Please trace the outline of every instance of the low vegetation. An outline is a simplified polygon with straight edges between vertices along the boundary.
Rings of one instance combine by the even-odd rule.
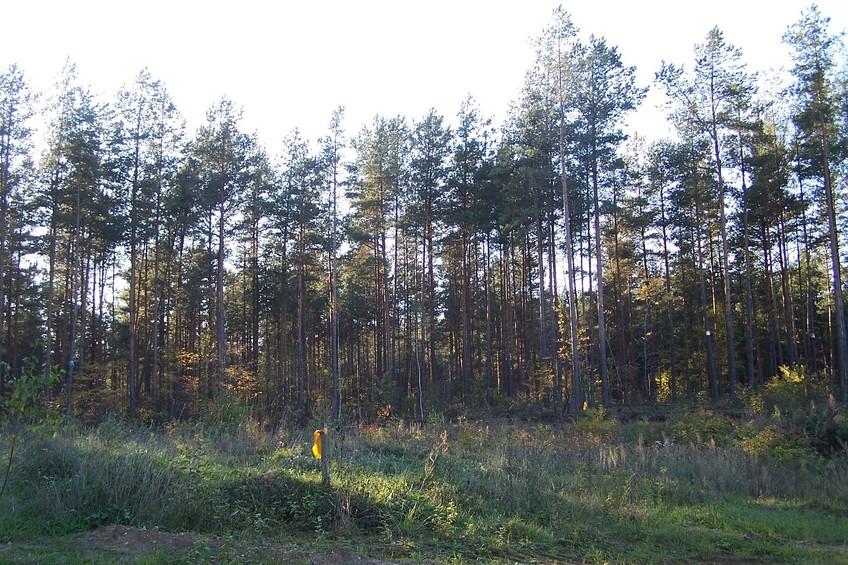
[[[848,421],[843,408],[827,402],[783,409],[757,397],[745,407],[608,413],[596,408],[579,421],[512,419],[434,419],[422,424],[392,419],[377,425],[332,429],[332,484],[325,487],[311,449],[312,429],[264,429],[240,409],[215,410],[215,419],[156,427],[128,424],[110,418],[90,430],[67,425],[51,437],[26,436],[19,445],[0,514],[1,562],[126,562],[126,557],[82,547],[68,554],[68,535],[114,524],[165,532],[191,532],[198,537],[190,551],[161,547],[132,557],[141,563],[274,562],[274,548],[306,557],[313,550],[343,548],[386,561],[467,562],[779,562],[848,563]]]

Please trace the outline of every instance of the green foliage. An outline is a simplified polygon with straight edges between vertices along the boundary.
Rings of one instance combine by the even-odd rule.
[[[53,433],[59,420],[58,412],[50,407],[40,405],[39,401],[45,390],[59,380],[60,374],[58,367],[54,366],[48,375],[37,370],[34,360],[26,359],[20,376],[9,383],[10,395],[0,398],[0,445],[7,450],[2,486],[0,488],[0,500],[5,492],[9,482],[16,448],[21,434],[28,433],[43,436]],[[0,373],[8,373],[9,365],[0,368]]]
[[[789,367],[783,366],[779,368],[779,375],[767,383],[762,391],[752,393],[742,398],[751,419],[739,429],[740,446],[748,452],[783,459],[803,459],[820,455],[828,457],[848,453],[848,418],[843,407],[835,403],[833,397],[829,396],[827,382],[818,375],[808,373],[804,366]]]
[[[575,433],[579,435],[585,435],[600,438],[609,439],[617,432],[619,423],[617,419],[610,417],[603,406],[590,408],[584,412],[584,416],[577,420],[574,424],[572,428]]]
[[[736,425],[733,420],[726,416],[707,410],[701,410],[686,415],[671,424],[671,433],[673,438],[680,443],[699,445],[715,443],[722,444],[732,439]]]
[[[139,432],[123,435],[120,442],[108,443],[97,435],[68,431],[55,438],[32,442],[26,446],[26,455],[17,469],[19,487],[13,491],[19,510],[23,515],[44,517],[24,526],[38,532],[70,531],[110,524],[142,525],[149,523],[168,527],[194,511],[192,503],[186,503],[195,492],[176,463],[175,454],[157,438]]]
[[[322,485],[319,467],[309,452],[311,434],[300,430],[263,433],[248,421],[233,428],[180,425],[157,430],[110,420],[93,431],[66,430],[51,439],[28,436],[0,527],[15,538],[78,531],[101,525],[118,524],[270,542],[279,536],[330,544],[342,540],[370,540],[392,559],[512,561],[712,561],[731,556],[780,561],[827,561],[815,551],[848,535],[847,528],[832,521],[848,511],[848,459],[815,457],[778,421],[737,426],[727,417],[705,412],[667,422],[622,424],[598,410],[572,424],[527,425],[463,421],[438,427],[398,422],[382,427],[349,428],[334,438],[331,487]],[[236,543],[198,543],[186,563],[237,562],[244,554]],[[648,437],[665,436],[665,441],[645,443],[641,438],[651,424],[656,428]],[[741,543],[742,535],[756,535],[756,542]]]
[[[808,439],[779,425],[770,424],[754,433],[749,437],[744,438],[741,442],[741,446],[745,452],[782,459],[795,460],[804,460],[815,455],[814,451]]]
[[[828,398],[827,386],[823,379],[815,375],[810,375],[804,366],[800,365],[795,367],[780,366],[778,375],[771,380],[765,385],[762,397],[768,409],[780,408],[784,410],[792,410],[809,405],[810,401],[823,402]]]
[[[243,398],[227,389],[222,389],[217,392],[214,400],[210,402],[208,408],[202,412],[200,421],[206,428],[222,432],[234,432],[243,424],[250,421],[250,410]]]

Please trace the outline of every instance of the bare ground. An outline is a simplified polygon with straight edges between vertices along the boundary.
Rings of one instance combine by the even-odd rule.
[[[42,542],[8,543],[0,546],[0,563],[30,563],[33,556],[46,552],[54,554],[63,548],[70,553],[75,553],[87,562],[132,562],[156,552],[164,556],[185,557],[199,556],[205,553],[210,556],[212,561],[218,561],[217,554],[227,551],[231,559],[248,558],[253,561],[310,565],[332,565],[347,564],[370,565],[392,565],[391,563],[362,556],[349,549],[341,548],[326,552],[274,547],[225,547],[225,543],[219,538],[202,536],[191,533],[171,533],[158,530],[116,525],[111,525],[84,532]]]

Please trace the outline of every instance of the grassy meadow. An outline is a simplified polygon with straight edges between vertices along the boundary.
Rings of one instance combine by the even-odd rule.
[[[787,413],[777,409],[727,411],[689,408],[682,412],[611,414],[595,409],[579,420],[433,419],[423,424],[390,419],[378,425],[330,429],[332,483],[326,487],[311,451],[312,429],[265,430],[243,413],[163,426],[130,425],[114,418],[86,430],[67,424],[48,437],[26,434],[14,455],[8,488],[0,501],[0,563],[269,563],[281,561],[315,563],[310,554],[342,548],[380,563],[415,562],[438,563],[848,563],[848,456],[843,447],[823,446],[824,422],[841,433],[848,428],[841,412],[811,406]],[[188,551],[166,546],[119,554],[73,542],[73,535],[116,524],[161,532],[192,532],[197,537]],[[0,455],[6,462],[7,443]]]

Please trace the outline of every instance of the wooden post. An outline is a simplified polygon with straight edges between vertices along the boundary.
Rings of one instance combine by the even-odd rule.
[[[313,453],[320,461],[322,476],[322,481],[324,485],[330,485],[330,444],[326,428],[314,432],[315,443],[313,446]]]

